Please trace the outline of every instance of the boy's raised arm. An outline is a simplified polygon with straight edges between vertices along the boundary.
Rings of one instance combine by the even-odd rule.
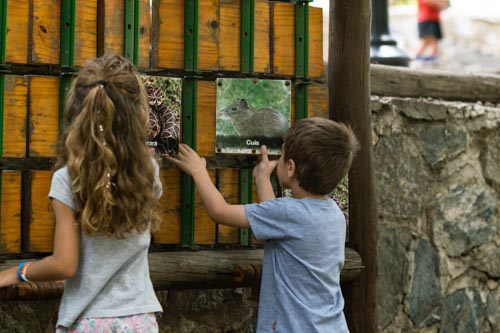
[[[165,158],[179,167],[184,172],[193,177],[198,192],[210,216],[216,223],[244,228],[249,228],[249,223],[245,215],[244,205],[231,205],[227,203],[221,194],[217,189],[210,178],[206,169],[206,162],[204,158],[199,156],[192,148],[185,144],[180,144],[178,158],[167,156]]]
[[[270,179],[271,174],[276,167],[278,163],[276,160],[270,161],[268,157],[268,152],[267,148],[264,144],[261,148],[261,157],[259,163],[254,167],[253,172],[253,176],[255,180],[259,199],[260,202],[275,199],[275,196]]]

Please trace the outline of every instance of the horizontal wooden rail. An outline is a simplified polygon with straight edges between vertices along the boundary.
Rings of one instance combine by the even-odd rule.
[[[371,94],[383,96],[416,97],[430,97],[440,99],[456,101],[478,101],[500,103],[500,75],[488,74],[479,74],[465,73],[457,74],[452,72],[438,71],[429,71],[413,70],[408,68],[371,64]]]
[[[206,289],[246,287],[258,285],[260,281],[262,267],[263,249],[253,250],[219,250],[158,252],[150,253],[148,258],[149,262],[151,279],[156,290],[187,289]],[[0,289],[0,301],[13,300],[27,300],[56,298],[61,296],[63,291],[63,281],[54,282],[40,282],[20,283],[14,286]],[[364,268],[358,253],[351,249],[346,248],[344,268],[341,273],[341,283],[347,283],[356,280]],[[16,266],[21,262],[17,260],[9,260],[0,264],[0,270]]]

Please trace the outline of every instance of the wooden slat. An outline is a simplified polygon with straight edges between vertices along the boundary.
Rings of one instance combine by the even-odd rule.
[[[97,1],[75,1],[76,6],[75,13],[75,30],[74,61],[75,66],[82,66],[87,59],[97,57]]]
[[[19,253],[21,250],[21,172],[15,171],[1,171],[2,182],[1,183],[1,206],[0,218],[1,222],[0,229],[0,251],[3,253]]]
[[[35,76],[30,78],[29,83],[29,88],[30,94],[29,98],[30,116],[30,139],[29,156],[48,157],[55,156],[58,137],[59,113],[59,80],[55,77],[49,77]]]
[[[113,53],[123,55],[124,51],[124,5],[125,1],[121,0],[106,0],[104,3],[104,41],[103,50],[104,54],[109,53]]]
[[[255,0],[255,16],[254,20],[255,24],[254,31],[254,71],[261,73],[271,73],[270,62],[270,46],[269,27],[270,23],[269,16],[269,1],[265,0]]]
[[[274,9],[274,38],[272,42],[274,47],[273,58],[274,64],[273,73],[277,74],[294,76],[295,72],[295,8],[293,3],[276,3]]]
[[[216,239],[216,225],[213,221],[209,216],[201,200],[200,196],[196,193],[195,200],[195,244],[214,244]],[[212,182],[215,182],[215,170],[208,170]]]
[[[219,169],[218,186],[221,193],[228,203],[233,204],[238,204],[239,198],[239,169],[226,169]],[[234,244],[238,243],[238,228],[222,225],[218,225],[218,243],[225,243]]]
[[[176,168],[169,169],[165,169],[161,171],[161,179],[163,187],[163,194],[160,202],[161,206],[161,215],[163,220],[161,229],[154,233],[154,242],[158,244],[179,244],[180,242],[181,218],[180,209],[181,186],[180,177],[181,172]]]
[[[184,66],[184,0],[159,0],[159,25],[158,30],[159,34],[158,53],[158,66],[161,68],[182,69]]]
[[[28,57],[28,29],[29,7],[29,1],[7,1],[7,23],[6,46],[6,62],[19,63],[27,63]]]
[[[241,8],[241,2],[234,0],[227,2],[221,1],[219,12],[220,12],[219,25],[219,70],[228,71],[238,71],[241,69],[240,56],[241,40],[240,36],[241,22],[240,14]]]
[[[219,23],[218,10],[219,0],[213,1],[199,1],[199,9],[198,22],[199,26],[198,37],[198,66],[200,70],[214,71],[218,69],[219,45]]]
[[[26,156],[26,126],[27,104],[27,84],[26,77],[19,76],[5,75],[4,106],[4,118],[3,153],[3,157],[10,157],[21,158]]]
[[[309,93],[308,104],[309,116],[312,117],[316,116],[321,117],[328,118],[329,111],[328,108],[328,87],[325,83],[325,85],[310,84],[309,87]]]
[[[308,69],[309,77],[318,78],[323,76],[323,13],[321,8],[311,7],[309,9],[309,34],[308,38],[309,44],[309,57]]]
[[[216,105],[216,85],[214,81],[198,81],[197,106],[197,152],[201,155],[206,157],[215,156],[215,135],[216,117],[215,113]]]
[[[139,22],[138,47],[138,57],[137,66],[144,68],[150,68],[150,55],[151,33],[151,23],[150,0],[135,0],[139,2]]]
[[[32,176],[31,199],[32,197],[31,207],[30,235],[29,236],[30,251],[37,252],[51,252],[53,248],[53,240],[55,223],[50,201],[48,197],[53,171],[33,171]]]
[[[34,63],[55,64],[59,64],[60,52],[60,15],[61,9],[60,4],[60,0],[33,0],[33,34],[32,38],[33,42],[32,59]]]

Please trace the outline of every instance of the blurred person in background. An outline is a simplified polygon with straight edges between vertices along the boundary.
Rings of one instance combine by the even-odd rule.
[[[450,4],[448,0],[418,0],[418,30],[420,41],[421,41],[420,46],[416,54],[416,60],[427,62],[434,62],[438,60],[439,54],[439,41],[443,38],[441,23],[440,12],[444,9],[448,8]]]

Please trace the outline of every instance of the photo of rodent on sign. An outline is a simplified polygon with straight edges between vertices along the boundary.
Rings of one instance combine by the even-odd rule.
[[[266,145],[271,155],[280,155],[283,141],[283,135],[290,126],[291,118],[291,82],[287,80],[232,79],[226,78],[219,78],[216,82],[217,87],[216,102],[216,152],[231,154],[255,154],[259,153],[261,145]]]

